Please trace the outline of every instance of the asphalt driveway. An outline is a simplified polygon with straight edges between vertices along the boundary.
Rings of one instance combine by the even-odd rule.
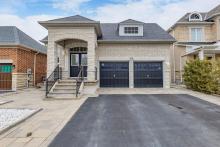
[[[188,95],[168,95],[162,94],[160,95],[101,95],[96,98],[90,98],[86,101],[75,115],[66,125],[63,129],[50,144],[50,147],[220,147],[220,107],[218,106]]]

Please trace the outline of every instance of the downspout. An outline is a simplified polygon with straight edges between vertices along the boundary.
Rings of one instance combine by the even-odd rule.
[[[34,80],[33,83],[34,81],[34,85],[35,87],[36,75],[36,57],[39,53],[39,50],[36,54],[35,52],[34,59]]]

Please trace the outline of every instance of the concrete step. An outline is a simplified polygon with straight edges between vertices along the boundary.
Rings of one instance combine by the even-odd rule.
[[[76,86],[76,83],[59,83],[56,85],[63,86]]]
[[[70,94],[74,95],[76,92],[74,91],[54,91],[49,94],[57,95]]]
[[[75,92],[76,90],[76,88],[69,89],[65,88],[62,89],[60,88],[55,87],[53,90],[53,92],[64,93]]]
[[[76,90],[76,86],[57,86],[53,89],[56,90],[69,90],[67,91],[71,90],[69,91],[73,90]]]
[[[48,94],[47,98],[55,99],[60,100],[72,100],[76,99],[76,95],[74,94],[55,94],[52,93]]]
[[[60,80],[58,83],[68,84],[71,83],[76,83],[76,80]]]

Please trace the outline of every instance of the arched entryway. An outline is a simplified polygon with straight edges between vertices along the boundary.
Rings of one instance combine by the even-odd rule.
[[[83,73],[84,77],[87,77],[88,61],[88,45],[87,41],[82,40],[78,39],[64,39],[56,42],[57,46],[58,61],[62,70],[62,76],[64,79],[69,78],[74,78],[78,77],[80,70],[83,69]]]

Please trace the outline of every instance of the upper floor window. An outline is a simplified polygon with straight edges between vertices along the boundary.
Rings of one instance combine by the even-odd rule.
[[[189,15],[189,21],[202,21],[202,17],[201,14],[197,13],[193,13]]]
[[[191,41],[194,42],[202,42],[203,38],[203,29],[201,28],[191,28]]]
[[[124,27],[124,33],[127,34],[138,34],[138,27]]]

